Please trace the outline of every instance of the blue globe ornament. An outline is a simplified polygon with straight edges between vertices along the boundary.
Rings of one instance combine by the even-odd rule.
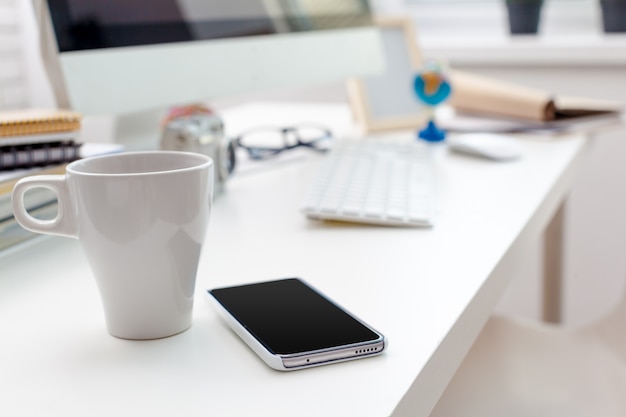
[[[417,73],[414,82],[414,90],[420,100],[424,103],[430,106],[437,106],[446,100],[449,96],[452,90],[450,84],[445,77],[441,73],[432,71]]]
[[[444,72],[440,66],[431,62],[421,71],[414,78],[413,86],[416,96],[420,101],[434,109],[438,105],[444,102],[451,94],[452,88]],[[438,142],[445,139],[445,132],[439,129],[436,125],[432,115],[426,127],[418,133],[418,137],[430,142]]]

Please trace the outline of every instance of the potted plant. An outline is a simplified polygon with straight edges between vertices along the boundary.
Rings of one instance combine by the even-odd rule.
[[[535,34],[538,32],[541,10],[543,4],[543,0],[505,0],[508,16],[510,34]]]
[[[602,15],[604,32],[608,33],[617,32],[626,32],[626,0],[600,0]]]

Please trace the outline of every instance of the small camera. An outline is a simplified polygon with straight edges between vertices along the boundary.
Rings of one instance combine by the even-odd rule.
[[[169,150],[193,152],[204,154],[212,158],[215,165],[215,189],[216,195],[222,191],[228,178],[232,175],[236,164],[235,147],[233,141],[226,138],[224,134],[224,126],[220,117],[215,114],[195,114],[171,120],[164,126],[160,146],[161,150]]]

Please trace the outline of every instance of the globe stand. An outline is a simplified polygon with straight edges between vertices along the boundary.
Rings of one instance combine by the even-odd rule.
[[[422,139],[429,142],[439,142],[444,140],[446,136],[445,132],[437,127],[434,120],[430,119],[428,123],[425,128],[424,128],[418,132],[418,138]]]

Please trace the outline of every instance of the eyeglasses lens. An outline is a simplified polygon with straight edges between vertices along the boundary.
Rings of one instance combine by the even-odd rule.
[[[239,144],[248,150],[253,158],[262,159],[276,154],[284,150],[296,147],[302,145],[308,146],[318,150],[328,150],[331,137],[329,132],[323,128],[312,126],[297,126],[299,127],[281,129],[277,128],[258,129],[247,132],[240,137]]]

